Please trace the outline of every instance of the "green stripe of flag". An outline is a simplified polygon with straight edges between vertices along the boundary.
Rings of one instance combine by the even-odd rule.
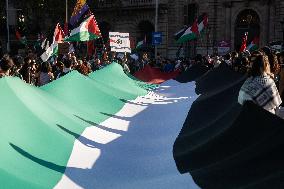
[[[16,188],[27,189],[42,189],[54,187],[60,180],[64,172],[72,150],[75,139],[81,135],[85,128],[90,126],[91,123],[98,124],[107,119],[108,115],[114,114],[120,110],[126,102],[120,99],[129,100],[136,99],[136,97],[147,93],[147,91],[138,86],[136,82],[124,74],[122,69],[118,64],[113,64],[93,74],[96,79],[92,79],[84,76],[75,71],[51,83],[40,88],[34,87],[27,84],[16,78],[7,77],[0,79],[1,95],[0,101],[1,105],[0,111],[1,117],[0,148],[1,157],[0,166],[0,176],[1,188],[6,189]],[[112,83],[117,86],[112,88]],[[105,85],[104,82],[110,82]]]
[[[84,41],[88,41],[96,39],[100,37],[100,36],[94,34],[87,31],[81,31],[83,32],[76,33],[76,34],[69,37],[64,40],[64,41],[71,42]]]

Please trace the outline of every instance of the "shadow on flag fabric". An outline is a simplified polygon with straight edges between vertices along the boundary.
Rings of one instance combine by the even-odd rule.
[[[63,41],[71,42],[88,41],[96,39],[101,37],[101,33],[96,20],[95,19],[94,15],[91,15],[91,16],[81,23],[80,26],[72,30],[69,37],[68,37]]]
[[[58,22],[58,24],[56,26],[53,39],[53,43],[47,48],[46,47],[46,51],[41,55],[41,58],[44,62],[48,60],[51,56],[59,54],[58,53],[58,43],[62,43],[65,36],[63,31],[61,27]]]
[[[70,24],[73,26],[75,26],[83,16],[89,9],[89,7],[86,2],[86,0],[78,0],[75,7],[70,20]]]

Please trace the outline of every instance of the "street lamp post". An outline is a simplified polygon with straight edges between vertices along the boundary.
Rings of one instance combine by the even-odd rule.
[[[207,29],[207,34],[206,32],[207,36],[206,34],[207,42],[207,55],[209,55],[209,45],[210,35],[211,29],[209,26]]]
[[[158,8],[159,4],[158,0],[156,0],[155,9],[155,32],[159,31],[158,30]],[[157,59],[157,45],[155,45],[155,59]]]
[[[282,39],[282,50],[284,47],[284,17],[282,21],[280,21],[282,28],[282,36],[283,34]]]
[[[65,23],[68,23],[68,0],[66,0],[65,4],[66,2],[66,13],[65,11],[66,14],[65,19]]]
[[[10,52],[10,36],[9,21],[9,2],[10,1],[6,0],[6,19],[7,33],[7,52]]]

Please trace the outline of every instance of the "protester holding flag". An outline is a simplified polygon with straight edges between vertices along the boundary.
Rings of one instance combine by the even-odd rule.
[[[240,52],[244,52],[246,50],[247,46],[247,38],[248,40],[247,36],[248,38],[248,33],[246,32],[242,40],[242,44],[240,50]]]

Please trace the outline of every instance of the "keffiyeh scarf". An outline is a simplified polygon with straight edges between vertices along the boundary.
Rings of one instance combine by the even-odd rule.
[[[268,75],[261,75],[263,76],[252,77],[248,78],[245,82],[241,88],[241,92],[242,91],[248,95],[254,103],[262,107],[267,110],[272,110],[280,106],[281,102],[282,103],[280,95],[274,82]]]

